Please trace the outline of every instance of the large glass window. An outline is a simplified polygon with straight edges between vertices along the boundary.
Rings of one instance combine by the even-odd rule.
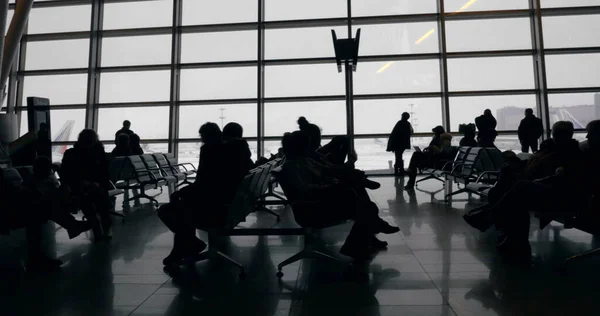
[[[114,66],[138,65],[159,64],[169,64],[171,61],[171,47],[172,35],[154,35],[152,36],[113,37],[104,38],[102,42],[102,52],[101,59],[103,67]]]
[[[448,81],[450,91],[500,90],[519,89],[532,89],[535,87],[534,78],[533,61],[531,56],[521,56],[519,57],[494,57],[463,59],[448,59]]]
[[[585,93],[571,94],[550,94],[548,97],[550,111],[549,115],[551,124],[556,122],[565,120],[573,122],[576,129],[584,129],[590,121],[600,118],[600,93]]]
[[[127,72],[105,73],[101,74],[100,103],[140,102],[147,101],[169,101],[170,85],[170,71],[145,71],[141,72]]]
[[[116,131],[122,128],[122,122],[127,119],[132,123],[131,128],[134,132],[140,136],[141,140],[168,139],[169,121],[168,123],[169,113],[169,108],[166,106],[159,107],[141,107],[119,108],[102,108],[98,109],[98,133],[101,140],[106,141],[114,140]]]
[[[542,7],[574,7],[593,6],[597,6],[599,5],[598,0],[542,0],[541,3]]]
[[[395,125],[400,119],[403,112],[411,114],[410,121],[415,132],[431,132],[432,128],[438,125],[442,125],[441,103],[441,99],[437,98],[419,98],[415,99],[396,99],[374,100],[354,100],[354,128],[355,134],[384,134],[391,133]]]
[[[290,20],[313,19],[322,18],[345,17],[347,12],[347,0],[329,0],[325,1],[321,0],[306,0],[302,1],[290,0],[265,0],[265,18],[267,21],[276,20]]]
[[[545,48],[559,48],[582,47],[589,47],[600,46],[600,38],[596,35],[600,33],[600,15],[579,15],[577,16],[551,16],[543,18],[544,44]],[[596,5],[600,5],[599,1]]]
[[[411,0],[352,0],[352,16],[380,16],[395,15],[412,14],[433,13],[437,13],[437,2],[434,0],[421,0],[417,1]]]
[[[199,155],[201,150],[202,142],[180,142],[178,145],[178,161],[180,164],[185,163],[189,163],[197,168],[199,161]],[[249,148],[252,154],[251,159],[255,162],[258,156],[257,141],[248,141]],[[166,152],[166,146],[164,146],[165,149],[161,152]],[[156,148],[157,150],[163,148]],[[153,145],[152,143],[147,146]]]
[[[256,98],[257,94],[257,67],[232,67],[230,68],[185,69],[181,71],[181,100],[200,100],[223,99]]]
[[[237,31],[235,32],[195,33],[182,35],[182,63],[233,61],[246,60],[257,60],[257,31]]]
[[[213,105],[181,106],[179,110],[179,139],[199,138],[198,131],[201,125],[207,122],[217,123],[222,128],[227,124],[231,122],[235,122],[241,125],[244,130],[244,137],[256,137],[257,133],[257,104],[236,104],[234,105]]]
[[[66,32],[89,31],[91,23],[91,5],[79,5],[77,6],[64,6],[56,7],[34,8],[31,10],[28,21],[28,28],[27,30],[29,34],[54,33],[61,32]]]
[[[103,29],[120,29],[137,28],[152,27],[171,26],[173,19],[172,0],[153,0],[151,1],[134,1],[118,3],[111,3],[107,2],[104,4],[103,21]]]
[[[89,39],[77,39],[75,40],[43,41],[27,42],[26,62],[25,69],[30,70],[55,69],[74,68],[88,68],[89,44]]]
[[[529,0],[504,0],[500,1],[480,0],[445,0],[445,11],[448,13],[455,13],[475,11],[509,10],[524,9],[529,9]]]
[[[281,136],[287,132],[291,132],[298,129],[297,120],[300,116],[304,116],[312,123],[318,125],[321,129],[323,135],[335,135],[346,134],[346,118],[345,101],[325,101],[321,102],[265,103],[265,132],[266,136]]]
[[[384,24],[378,25],[363,25],[354,27],[353,36],[355,36],[357,27],[361,29],[361,34],[359,52],[361,56],[378,55],[407,54],[430,53],[439,53],[436,21],[419,23]]]
[[[58,110],[54,109],[50,111],[51,133],[51,138],[52,142],[63,142],[76,141],[80,132],[85,128],[85,109],[70,109],[66,110],[62,109]],[[20,135],[23,135],[28,132],[28,115],[27,111],[21,111]]]
[[[593,54],[554,55],[546,55],[546,72],[548,88],[563,88],[586,87],[596,87],[600,86],[600,54]]]
[[[344,77],[344,73],[338,73],[337,68],[335,64],[313,64],[309,65],[266,66],[265,70],[265,97],[315,96],[336,95],[345,95]]]
[[[458,132],[458,128],[460,124],[474,123],[477,116],[482,115],[485,109],[490,109],[497,120],[497,125],[496,129],[500,131],[517,131],[521,120],[524,118],[524,109],[531,108],[537,113],[537,107],[535,95],[508,95],[506,96],[485,96],[463,97],[450,97],[450,119],[452,132]]]
[[[183,0],[183,25],[197,25],[246,22],[258,22],[258,1],[248,0],[227,0],[211,1]]]
[[[87,74],[76,74],[72,75],[58,75],[36,76],[27,76],[23,78],[23,104],[26,105],[26,98],[34,96],[39,97],[49,98],[51,105],[82,104],[86,104],[87,88]]]
[[[342,26],[334,27],[295,28],[289,29],[267,29],[265,33],[265,59],[272,59],[307,58],[320,57],[334,57],[335,55],[332,39],[331,29],[335,30],[338,38],[347,38],[347,28]]]
[[[365,139],[361,138],[355,140],[355,149],[357,153],[358,159],[355,166],[359,169],[369,171],[376,171],[389,173],[393,173],[393,167],[395,158],[395,154],[392,152],[387,152],[388,137],[383,137],[379,138],[369,138]],[[421,148],[426,148],[431,141],[431,137],[411,137],[411,146],[417,146]],[[405,163],[405,166],[407,166],[413,152],[412,147],[410,150],[406,150],[403,155]]]
[[[440,81],[439,60],[412,60],[409,61],[369,62],[363,62],[358,64],[354,77],[354,93],[359,94],[405,93],[428,92],[437,92],[441,90]]]
[[[478,20],[446,21],[446,28],[447,52],[471,51],[500,50],[525,49],[531,49],[532,44],[530,28],[530,19],[526,18],[519,18],[515,19],[492,19]],[[437,41],[437,38],[432,39]]]

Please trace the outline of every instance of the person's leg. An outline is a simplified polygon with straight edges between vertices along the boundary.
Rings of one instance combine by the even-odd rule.
[[[522,142],[521,140],[521,151],[524,153],[529,153],[529,148],[530,146],[528,142],[523,140]]]
[[[406,186],[405,185],[405,189],[409,190],[413,189],[416,183],[416,179],[418,168],[422,166],[422,165],[426,159],[426,155],[422,152],[414,152],[411,158],[407,172],[408,172],[409,179]]]
[[[538,150],[538,139],[537,139],[530,141],[530,145],[532,150],[532,153],[536,153]]]
[[[394,166],[395,170],[394,174],[400,176],[404,175],[404,165],[403,156],[404,150],[396,150],[395,153],[395,162]]]

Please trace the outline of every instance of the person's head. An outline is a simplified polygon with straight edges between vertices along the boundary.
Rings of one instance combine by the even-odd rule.
[[[74,145],[75,148],[78,148],[88,150],[93,148],[100,143],[97,134],[94,130],[90,129],[83,129],[78,136],[78,140],[77,141]]]
[[[122,133],[118,135],[117,142],[117,146],[120,147],[129,147],[130,141],[130,136],[124,133]]]
[[[596,120],[589,122],[586,128],[587,132],[586,138],[587,138],[590,147],[594,150],[600,150],[600,120]]]
[[[310,149],[309,150],[310,142],[310,137],[305,132],[299,131],[294,132],[285,134],[282,139],[282,146],[283,152],[288,159],[293,159],[302,158],[308,156]]]
[[[484,111],[484,115],[489,116],[493,115],[492,114],[492,113],[490,109],[485,109]]]
[[[410,114],[407,112],[403,112],[401,116],[401,119],[404,121],[408,121],[410,118]]]
[[[130,135],[129,138],[129,142],[130,146],[135,147],[139,147],[141,142],[139,135],[135,134]]]
[[[476,126],[473,124],[467,124],[465,127],[464,132],[464,136],[468,138],[474,139],[476,135]]]
[[[127,130],[129,130],[131,126],[131,122],[129,120],[125,120],[124,122],[123,120],[123,128]]]
[[[525,111],[525,115],[526,117],[530,117],[534,115],[533,109],[529,108],[528,107]]]
[[[40,156],[38,157],[37,157],[34,163],[33,170],[34,175],[38,178],[45,178],[49,177],[52,173],[53,166],[51,161],[49,157],[44,156]]]
[[[438,125],[432,129],[433,134],[434,132],[434,137],[438,137],[442,134],[445,133],[445,129],[441,126]]]
[[[221,142],[222,138],[222,134],[221,130],[217,124],[212,122],[207,122],[201,126],[199,130],[199,134],[201,139],[204,144],[217,144]]]
[[[320,128],[316,125],[311,123],[304,117],[300,117],[297,122],[301,131],[305,133],[309,137],[310,143],[310,150],[314,151],[314,150],[318,149],[321,145],[321,132]]]
[[[558,146],[559,145],[566,144],[572,140],[574,132],[574,127],[572,122],[566,121],[557,121],[552,127],[552,137]]]
[[[241,125],[237,123],[233,122],[228,123],[224,126],[222,133],[223,140],[237,139],[241,139],[243,136],[243,129]]]

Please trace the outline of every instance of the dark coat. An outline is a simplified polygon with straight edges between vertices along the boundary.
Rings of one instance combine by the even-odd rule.
[[[77,147],[69,149],[65,152],[62,162],[60,175],[62,183],[67,185],[73,190],[77,190],[83,181],[93,182],[97,183],[108,192],[109,178],[108,162],[106,154],[102,146],[99,145],[91,151],[87,152]]]
[[[404,150],[411,148],[411,136],[413,132],[413,129],[409,121],[399,120],[395,126],[388,140],[387,150],[392,152]]]
[[[522,119],[518,128],[518,134],[519,140],[523,141],[536,140],[540,138],[543,133],[543,129],[542,120],[532,115]]]
[[[121,134],[125,134],[129,136],[133,135],[134,133],[133,131],[129,129],[122,128],[116,132],[115,135],[115,143],[117,143],[119,135]]]
[[[497,122],[493,115],[485,115],[485,114],[480,116],[475,119],[475,123],[478,130],[480,132],[486,131],[494,129],[495,131],[497,124]]]

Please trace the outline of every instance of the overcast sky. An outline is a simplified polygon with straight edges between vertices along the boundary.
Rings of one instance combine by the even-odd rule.
[[[464,59],[448,60],[449,87],[451,91],[534,89],[533,57],[529,56]],[[440,92],[439,60],[364,62],[359,64],[354,79],[354,94]],[[512,19],[447,21],[447,50],[451,52],[495,50],[531,49],[531,31],[528,17]],[[355,130],[357,134],[388,133],[403,111],[412,112],[417,132],[426,132],[443,121],[440,98],[355,101]],[[265,97],[323,96],[344,94],[344,74],[337,73],[335,64],[268,66],[265,71]],[[436,21],[362,26],[360,55],[439,53]],[[187,69],[182,71],[181,100],[256,98],[257,67]],[[265,131],[267,136],[278,136],[296,127],[295,121],[301,114],[321,126],[324,134],[341,134],[346,132],[345,102],[341,101],[325,102],[269,103],[265,105]],[[182,59],[183,63],[247,60],[256,60],[257,40],[256,31],[183,34]],[[169,71],[148,71],[129,73],[102,73],[100,99],[101,103],[159,101],[169,101]],[[171,63],[171,35],[154,35],[122,38],[104,38],[102,48],[102,66],[116,66]],[[333,57],[330,27],[266,30],[266,59]],[[102,139],[112,139],[123,119],[130,119],[136,132],[144,139],[168,139],[168,107],[100,109],[98,130]],[[600,46],[600,15],[543,17],[545,48],[555,48]],[[148,1],[105,4],[104,29],[112,29],[170,26],[172,22],[172,0]],[[548,88],[600,87],[600,54],[546,56]],[[26,70],[86,68],[88,63],[89,39],[28,43]],[[179,129],[181,138],[197,137],[198,126],[207,121],[222,122],[237,121],[245,127],[246,136],[256,136],[256,104],[242,104],[226,106],[186,106],[181,108]],[[224,0],[214,1],[184,0],[183,24],[190,25],[257,21],[256,0]],[[86,104],[87,75],[31,76],[25,78],[24,96],[49,97],[52,104]],[[346,16],[346,0],[265,0],[267,21],[337,17]],[[90,30],[90,5],[33,9],[30,17],[29,34]],[[450,98],[451,127],[456,131],[458,124],[470,122],[487,107],[494,111],[507,106],[535,107],[534,95]],[[437,9],[435,0],[353,0],[353,16],[435,13]],[[527,9],[528,0],[446,0],[446,12]],[[74,130],[83,129],[84,110],[57,110],[52,113],[54,133],[68,120],[76,120]],[[594,104],[593,94],[554,95],[549,98],[552,107]],[[600,0],[541,0],[544,7],[600,5]],[[345,26],[333,27],[341,38],[347,36]]]

